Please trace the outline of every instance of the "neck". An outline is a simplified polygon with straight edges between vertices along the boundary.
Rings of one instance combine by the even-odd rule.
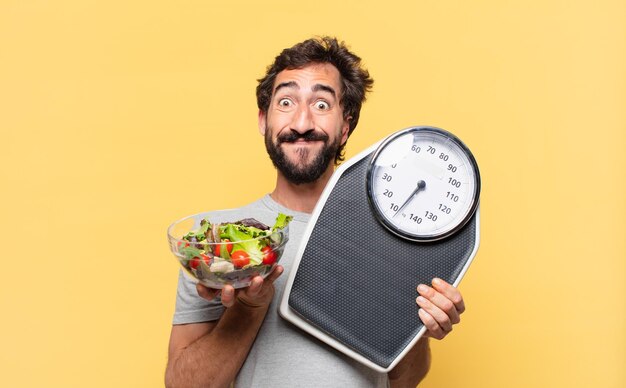
[[[292,210],[308,213],[312,212],[320,197],[334,170],[334,166],[330,166],[321,177],[314,182],[296,185],[290,182],[278,171],[275,190],[269,195],[278,203]]]

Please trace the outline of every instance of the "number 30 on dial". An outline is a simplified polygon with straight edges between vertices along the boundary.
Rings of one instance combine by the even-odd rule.
[[[376,216],[381,223],[392,232],[404,238],[415,241],[433,241],[445,238],[457,232],[469,221],[474,214],[478,205],[480,192],[480,177],[477,164],[471,152],[457,137],[442,129],[433,127],[411,127],[395,133],[382,141],[374,153],[367,172],[367,194]]]

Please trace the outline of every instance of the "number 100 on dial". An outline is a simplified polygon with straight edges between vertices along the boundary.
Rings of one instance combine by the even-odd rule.
[[[432,127],[411,127],[395,133],[383,140],[374,153],[367,171],[367,192],[370,203],[377,218],[387,229],[401,237],[415,241],[433,241],[445,238],[455,233],[463,227],[474,214],[478,205],[480,192],[480,177],[477,164],[470,150],[456,137],[443,129]]]

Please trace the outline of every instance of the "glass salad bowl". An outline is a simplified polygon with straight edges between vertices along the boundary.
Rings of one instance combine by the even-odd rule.
[[[237,217],[238,211],[223,210],[196,214],[180,219],[169,226],[167,232],[170,249],[184,269],[194,280],[210,288],[220,289],[229,284],[236,288],[248,287],[254,276],[258,275],[264,278],[272,271],[282,256],[288,237],[288,224],[292,217],[279,213],[272,228],[252,218],[241,219]]]

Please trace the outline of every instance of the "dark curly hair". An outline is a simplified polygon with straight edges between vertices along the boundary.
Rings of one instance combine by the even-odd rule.
[[[258,84],[256,89],[257,103],[259,109],[266,113],[270,106],[275,78],[282,71],[286,69],[295,69],[302,68],[312,63],[329,63],[337,68],[341,76],[341,83],[342,87],[340,101],[343,111],[344,120],[350,117],[348,136],[353,132],[358,123],[362,103],[366,100],[366,93],[371,91],[374,80],[369,76],[369,72],[361,66],[361,59],[347,48],[344,42],[339,42],[336,38],[325,36],[306,40],[282,51],[275,59],[274,63],[267,68],[265,76],[258,80]],[[344,160],[345,143],[339,148],[335,157],[335,165]]]

